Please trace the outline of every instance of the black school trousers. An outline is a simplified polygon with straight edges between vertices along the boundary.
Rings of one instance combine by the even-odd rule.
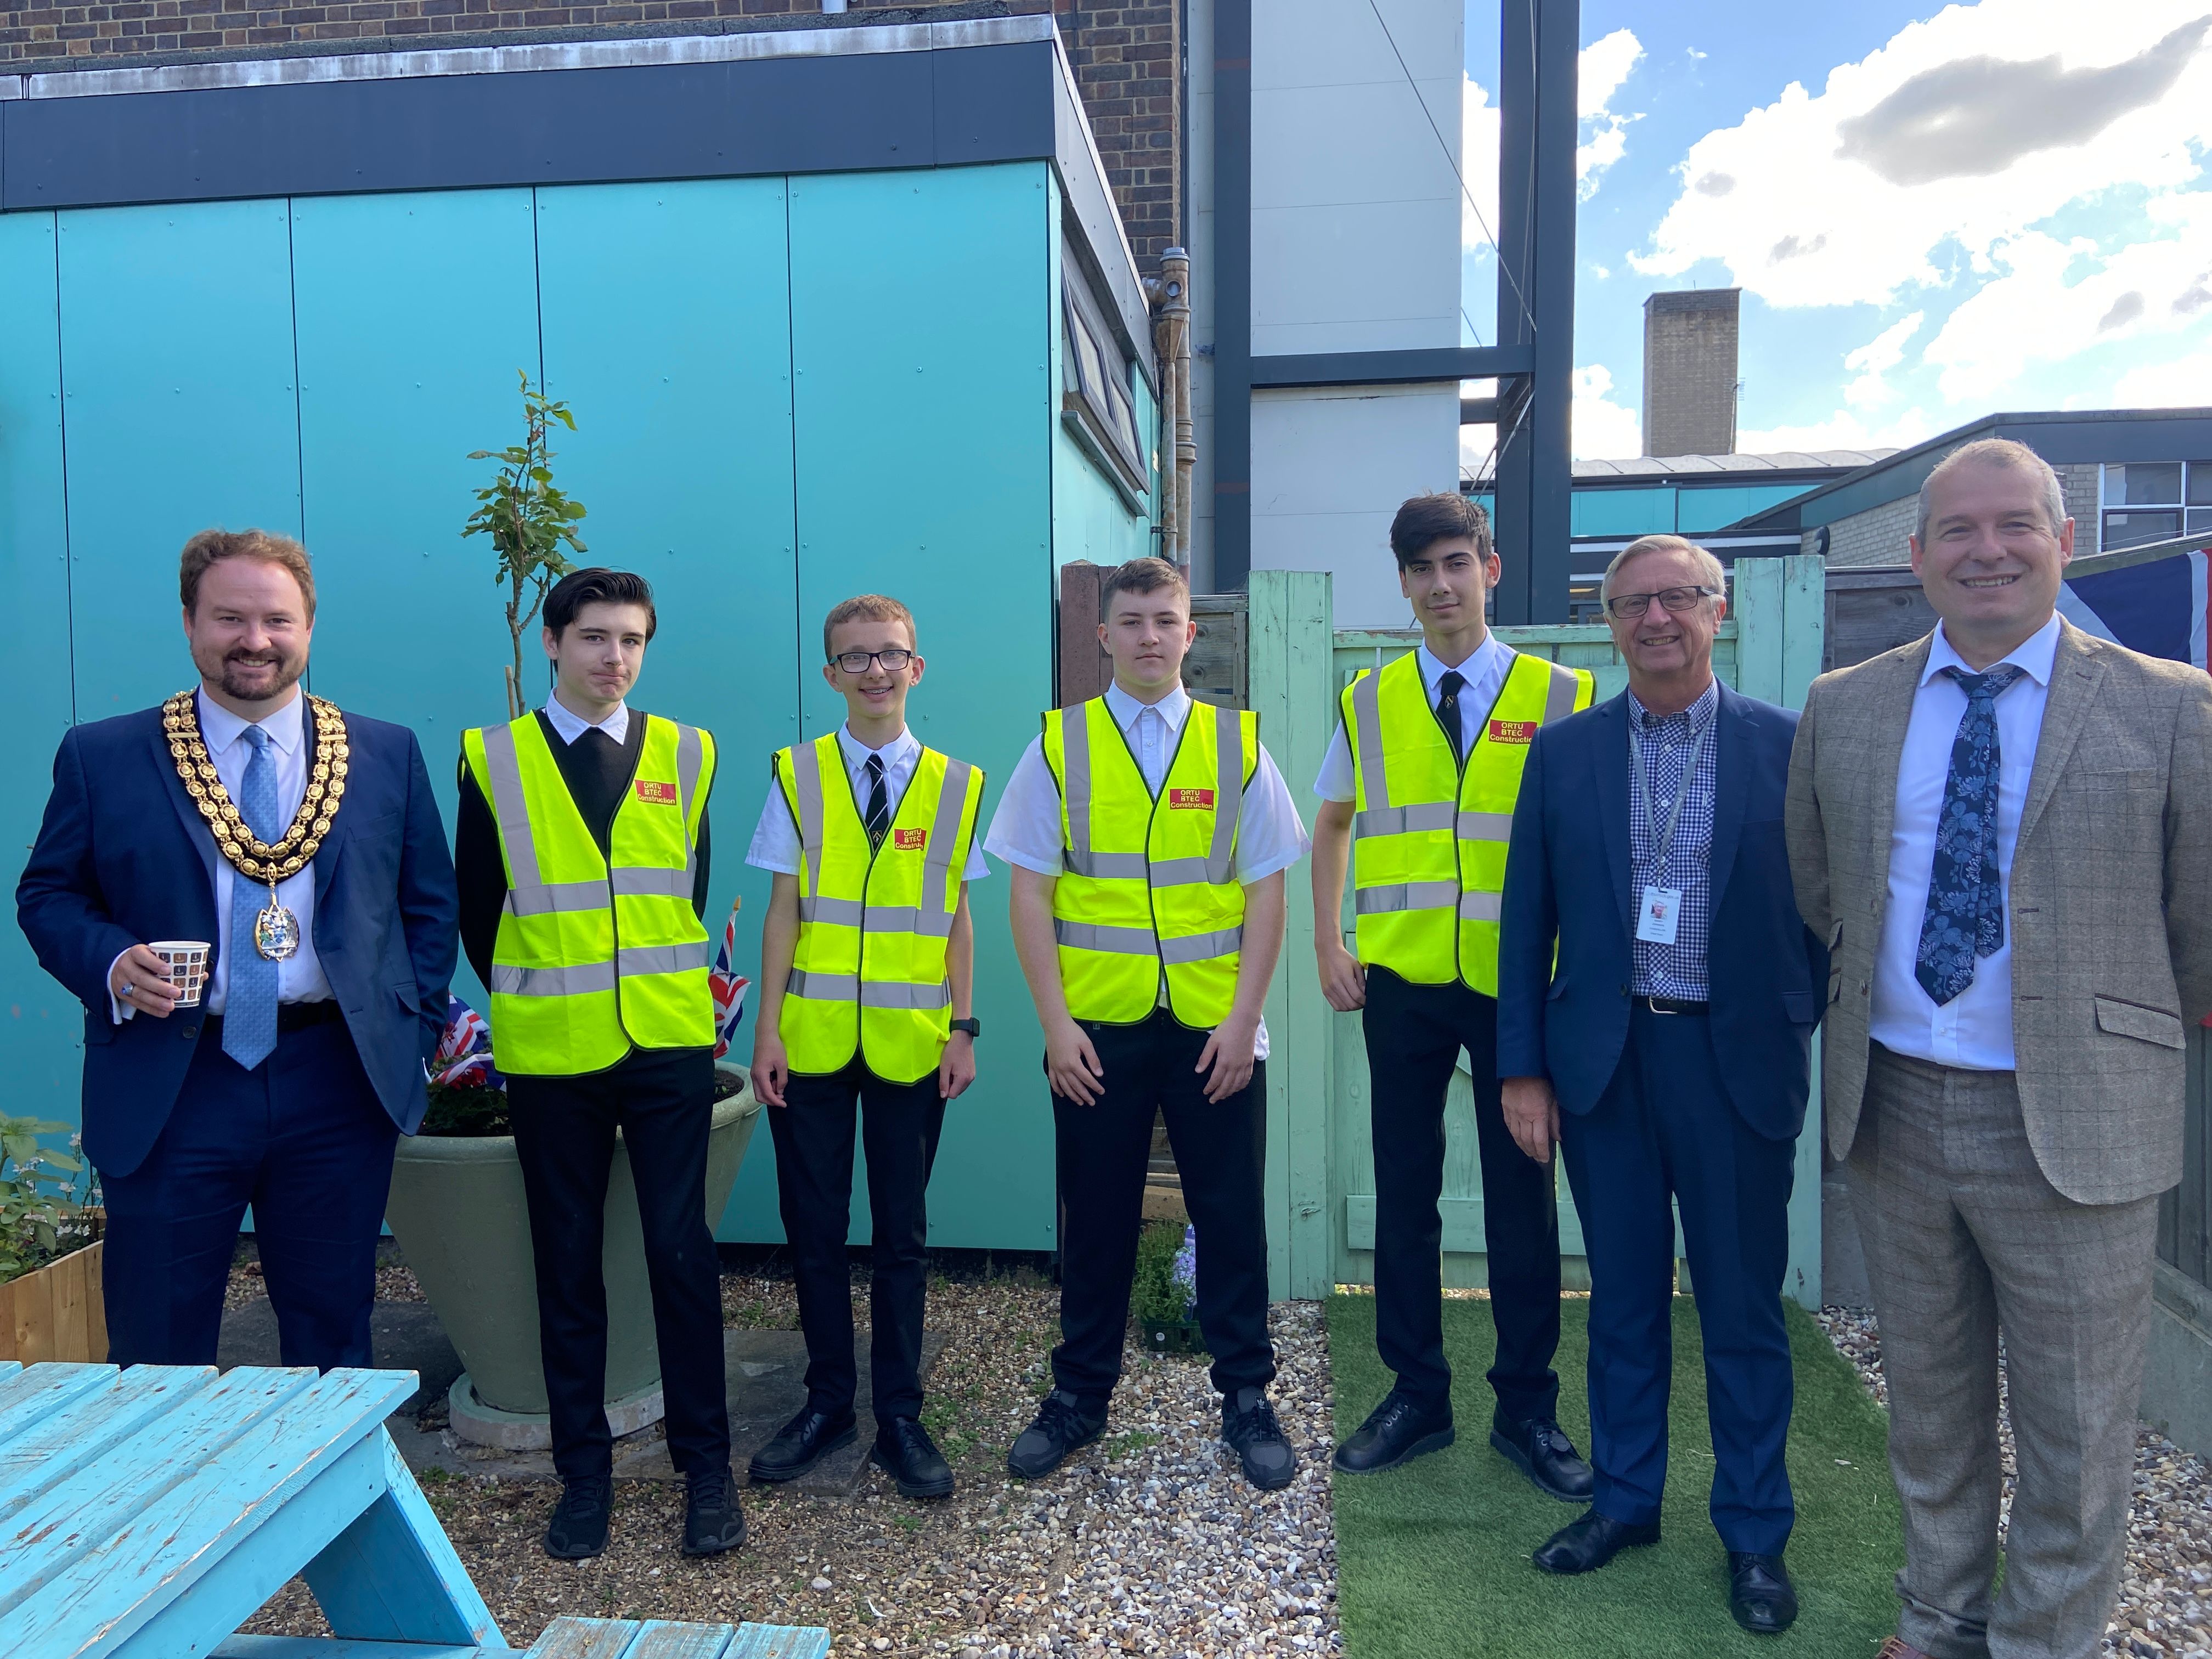
[[[767,1108],[776,1152],[780,1211],[792,1257],[807,1361],[808,1408],[836,1416],[854,1407],[857,1377],[847,1248],[857,1115],[865,1154],[872,1235],[871,1382],[873,1413],[879,1426],[896,1418],[919,1418],[923,1400],[920,1375],[927,1282],[927,1193],[945,1111],[935,1071],[911,1084],[892,1084],[875,1076],[858,1058],[837,1074],[789,1077],[783,1108]]]
[[[1561,1277],[1554,1174],[1522,1152],[1505,1127],[1497,1069],[1496,1001],[1457,981],[1435,986],[1409,982],[1384,968],[1367,968],[1364,1028],[1370,1073],[1372,1146],[1376,1182],[1375,1282],[1378,1350],[1402,1390],[1431,1410],[1449,1410],[1450,1378],[1441,1334],[1441,1215],[1446,1091],[1461,1051],[1466,1051],[1471,1073],[1481,1173],[1490,1307],[1496,1334],[1496,1358],[1487,1375],[1503,1416],[1516,1421],[1555,1416],[1559,1384],[1552,1363],[1559,1340]]]
[[[1155,1115],[1164,1115],[1196,1238],[1197,1302],[1201,1330],[1214,1359],[1211,1380],[1224,1395],[1270,1382],[1276,1370],[1267,1327],[1267,1264],[1263,1185],[1265,1148],[1265,1066],[1257,1063],[1245,1088],[1219,1103],[1205,1098],[1206,1075],[1194,1069],[1210,1033],[1184,1026],[1164,1008],[1134,1025],[1080,1022],[1104,1069],[1097,1101],[1088,1107],[1054,1094],[1057,1178],[1065,1220],[1061,1235],[1061,1341],[1051,1356],[1056,1385],[1082,1400],[1085,1411],[1102,1412],[1120,1376]]]
[[[581,1076],[509,1076],[507,1095],[531,1218],[544,1368],[548,1389],[555,1467],[564,1480],[610,1473],[612,1442],[604,1407],[607,1353],[606,1293],[602,1271],[605,1206],[617,1127],[628,1148],[637,1191],[666,1411],[665,1431],[672,1462],[680,1474],[724,1469],[730,1459],[718,1257],[704,1206],[714,1075],[711,1049],[634,1051],[608,1070]]]

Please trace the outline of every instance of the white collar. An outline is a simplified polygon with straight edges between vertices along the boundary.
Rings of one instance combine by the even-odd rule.
[[[1458,665],[1446,665],[1423,642],[1417,649],[1417,660],[1425,685],[1432,694],[1443,674],[1448,672],[1458,672],[1470,684],[1480,678],[1485,669],[1494,660],[1493,653],[1511,653],[1511,647],[1505,646],[1492,629],[1486,632],[1483,641]]]
[[[1115,684],[1110,684],[1104,696],[1110,713],[1124,732],[1133,730],[1139,718],[1147,708],[1157,710],[1171,732],[1180,731],[1188,714],[1192,701],[1186,689],[1178,684],[1154,704],[1143,703]]]
[[[203,739],[211,754],[222,754],[240,738],[248,726],[258,724],[281,754],[289,757],[301,744],[304,731],[302,716],[303,701],[295,684],[291,700],[258,722],[249,722],[208,696],[204,688],[198,693],[198,711]]]
[[[2060,632],[2060,619],[2055,612],[2045,624],[1999,660],[2020,667],[2039,685],[2048,687],[2054,671],[2056,649]],[[1939,621],[1920,684],[1925,686],[1946,668],[1955,666],[1966,672],[1973,672],[1949,642],[1944,625]]]
[[[620,701],[605,720],[596,723],[588,721],[563,705],[556,696],[549,695],[543,709],[564,744],[574,744],[587,730],[599,729],[618,744],[626,741],[629,720],[626,701]]]
[[[838,739],[848,771],[856,773],[864,769],[870,756],[880,757],[886,772],[894,769],[910,750],[919,750],[921,745],[908,727],[902,726],[898,735],[878,749],[871,749],[853,734],[848,724],[842,724],[837,730]]]

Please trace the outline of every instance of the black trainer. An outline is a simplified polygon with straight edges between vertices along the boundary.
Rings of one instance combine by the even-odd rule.
[[[594,1475],[567,1480],[544,1537],[544,1553],[556,1559],[584,1559],[600,1556],[607,1547],[611,1506],[611,1479],[607,1475]]]
[[[956,1485],[951,1471],[918,1419],[900,1417],[881,1424],[870,1460],[891,1475],[902,1496],[915,1499],[934,1499],[951,1496]]]
[[[1368,1417],[1362,1427],[1336,1449],[1333,1464],[1339,1471],[1358,1474],[1380,1472],[1454,1444],[1455,1431],[1449,1406],[1431,1408],[1395,1388]]]
[[[1297,1456],[1281,1430],[1272,1407],[1262,1389],[1248,1386],[1224,1400],[1222,1442],[1239,1455],[1246,1479],[1259,1490],[1273,1491],[1289,1485],[1297,1474]]]
[[[746,1540],[746,1523],[738,1492],[727,1465],[708,1471],[695,1471],[687,1476],[687,1507],[681,1553],[688,1556],[710,1556],[738,1548]]]
[[[830,1453],[852,1443],[856,1437],[855,1418],[849,1408],[834,1414],[820,1412],[809,1406],[793,1419],[750,1459],[749,1476],[754,1483],[775,1484],[799,1479]]]
[[[1020,1479],[1036,1479],[1051,1472],[1073,1451],[1096,1441],[1103,1431],[1105,1416],[1103,1406],[1095,1417],[1085,1414],[1079,1397],[1065,1390],[1056,1389],[1043,1400],[1033,1421],[1013,1443],[1007,1457],[1008,1471]]]
[[[1594,1473],[1555,1421],[1547,1417],[1516,1421],[1507,1419],[1501,1413],[1495,1417],[1489,1441],[1492,1447],[1513,1462],[1539,1490],[1562,1502],[1589,1502],[1594,1490]]]

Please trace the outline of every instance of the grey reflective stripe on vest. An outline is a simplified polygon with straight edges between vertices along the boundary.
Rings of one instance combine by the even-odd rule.
[[[1148,956],[1156,955],[1159,946],[1152,929],[1083,923],[1055,919],[1054,927],[1056,942],[1066,947],[1112,953]]]
[[[860,988],[859,975],[817,973],[794,969],[789,973],[786,988],[787,994],[823,1000],[852,1001],[857,997]]]
[[[872,933],[904,933],[931,939],[949,939],[954,919],[952,913],[916,908],[871,905],[865,907],[865,926]]]
[[[931,1011],[949,1006],[951,1000],[949,982],[928,985],[898,982],[869,981],[860,986],[859,999],[861,1007],[897,1010]]]
[[[1226,885],[1232,882],[1234,845],[1241,809],[1243,772],[1242,726],[1239,712],[1231,707],[1217,707],[1216,802],[1212,839],[1206,863],[1206,882],[1214,886]],[[1155,875],[1153,885],[1163,885]]]
[[[1446,801],[1421,804],[1402,807],[1371,809],[1357,814],[1353,833],[1358,837],[1453,829],[1455,822],[1455,809],[1451,802]]]
[[[1485,812],[1470,811],[1459,812],[1455,820],[1456,838],[1462,841],[1498,842],[1510,841],[1514,815],[1510,812]]]
[[[712,960],[712,946],[708,940],[667,945],[623,947],[617,951],[617,963],[623,975],[666,975],[707,969]]]
[[[813,922],[840,926],[861,927],[866,920],[866,908],[861,901],[829,898],[815,894],[799,899],[799,914],[801,922]]]
[[[1160,939],[1158,951],[1164,964],[1181,965],[1234,955],[1240,950],[1243,929],[1241,926],[1205,933]]]
[[[699,729],[678,724],[677,762],[679,789],[679,812],[684,816],[682,825],[686,858],[681,872],[681,888],[672,885],[667,895],[688,900],[693,895],[696,849],[690,832],[689,814],[696,794],[703,763],[703,738]],[[617,893],[624,892],[619,872],[617,878]]]
[[[1572,712],[1578,690],[1578,677],[1574,670],[1553,663],[1549,665],[1551,677],[1541,723],[1549,724]]]
[[[1469,890],[1460,896],[1457,906],[1457,915],[1462,921],[1494,922],[1502,921],[1502,895],[1497,892]]]
[[[1088,702],[1060,711],[1063,738],[1063,775],[1061,786],[1067,824],[1066,851],[1080,857],[1091,852],[1091,777],[1088,723]]]
[[[518,890],[540,889],[539,866],[521,779],[514,733],[512,724],[484,728],[483,733],[492,798],[490,804],[508,862],[510,887]]]
[[[918,918],[903,924],[902,929],[933,938],[950,937],[951,914],[947,903],[949,867],[957,851],[957,844],[972,765],[949,758],[926,852]],[[877,916],[896,914],[889,907],[871,907],[868,925],[878,927]]]
[[[1380,670],[1361,675],[1352,687],[1352,711],[1357,738],[1358,775],[1370,810],[1389,808],[1390,803],[1384,764],[1379,694]],[[1354,834],[1369,833],[1359,830],[1356,820]]]
[[[616,965],[611,962],[554,968],[526,968],[493,963],[490,990],[500,995],[533,997],[562,997],[599,993],[613,993],[617,985]]]
[[[1361,915],[1452,908],[1460,897],[1457,883],[1430,881],[1362,888],[1356,893],[1355,911]]]
[[[505,906],[507,912],[518,917],[604,910],[608,901],[607,883],[596,880],[510,887]]]
[[[1069,872],[1097,879],[1146,879],[1151,866],[1144,854],[1105,854],[1063,848],[1063,866]]]
[[[823,788],[817,749],[813,743],[794,745],[788,752],[792,755],[794,791],[797,797],[797,819],[802,843],[802,861],[806,890],[811,893],[819,890],[826,825],[823,802]]]
[[[617,896],[663,896],[690,901],[694,894],[695,877],[688,854],[685,866],[678,870],[661,867],[625,866],[615,869],[611,875],[613,890]],[[594,884],[569,884],[575,886],[598,885]]]

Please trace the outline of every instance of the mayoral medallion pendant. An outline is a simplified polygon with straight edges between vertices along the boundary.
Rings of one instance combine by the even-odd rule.
[[[296,915],[289,908],[276,901],[274,886],[270,888],[270,902],[256,915],[253,931],[254,945],[258,955],[266,960],[281,961],[292,957],[298,951],[301,941],[301,930]]]

